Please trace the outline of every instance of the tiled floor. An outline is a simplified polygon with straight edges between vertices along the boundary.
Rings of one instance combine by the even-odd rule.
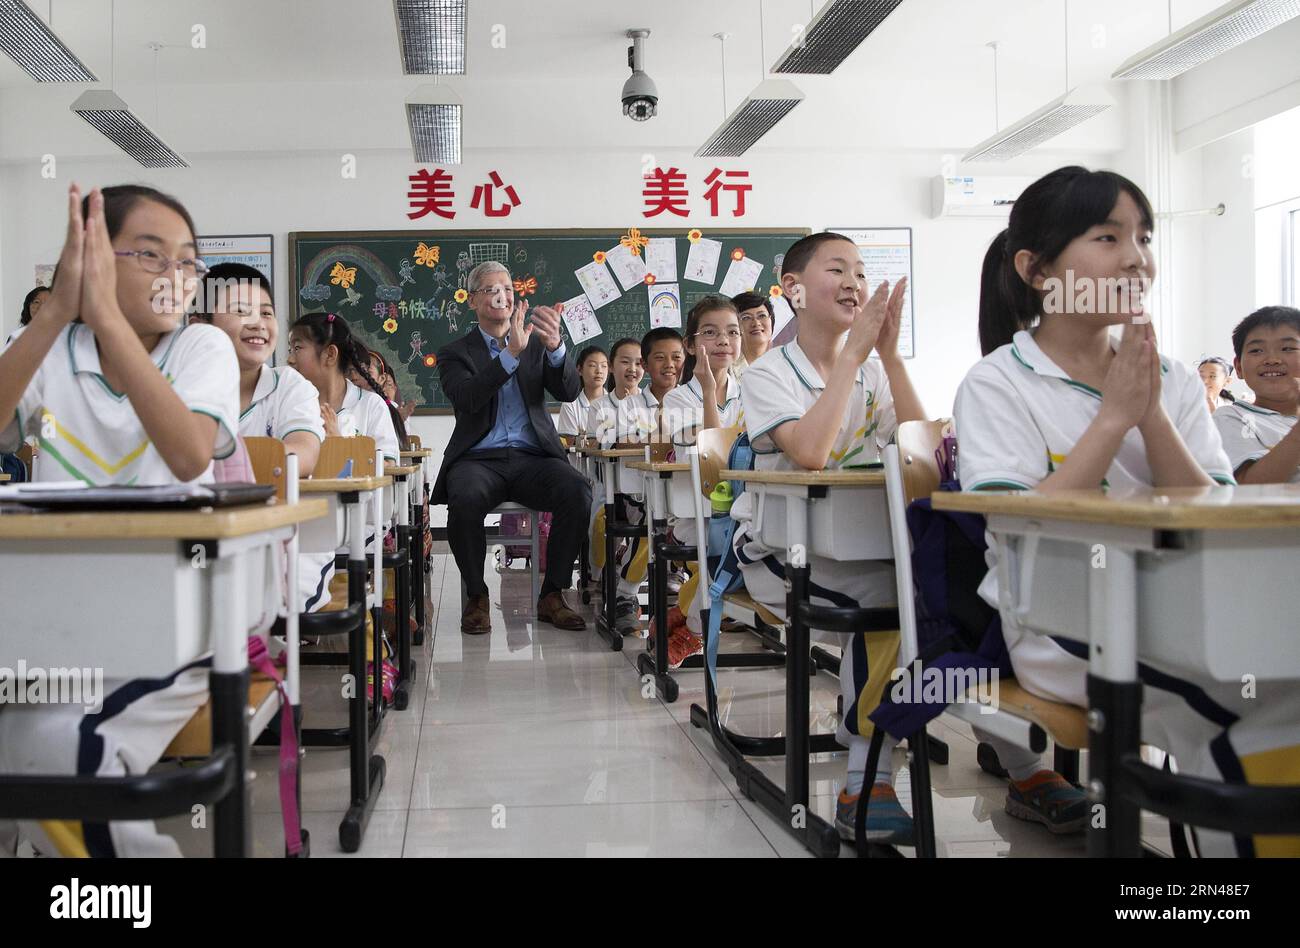
[[[417,680],[409,709],[388,714],[377,750],[387,759],[387,777],[359,854],[371,856],[806,856],[800,844],[738,789],[707,735],[689,724],[690,704],[703,701],[702,671],[679,672],[680,699],[666,706],[638,678],[634,663],[643,643],[629,638],[622,653],[611,652],[594,631],[572,633],[533,623],[526,575],[508,575],[503,583],[492,572],[493,630],[489,636],[469,637],[459,633],[458,575],[449,555],[435,555],[431,578],[432,634],[417,652]],[[941,718],[930,731],[950,745],[950,764],[932,767],[936,832],[940,856],[1081,856],[1082,836],[1061,838],[1005,814],[1003,783],[978,769],[970,727]],[[349,796],[346,750],[311,748],[304,759],[303,822],[311,833],[313,857],[341,856],[337,829]],[[776,670],[722,671],[720,703],[727,726],[749,734],[781,734],[784,720],[783,672]],[[274,856],[283,852],[275,752],[259,749],[253,755],[254,840],[257,855]],[[346,718],[336,669],[303,669],[307,726],[342,724]],[[817,755],[812,766],[811,802],[816,813],[830,819],[844,775],[845,755]],[[837,682],[823,672],[814,679],[812,721],[818,731],[834,731]],[[165,822],[187,852],[204,853],[209,843],[184,820]],[[1159,821],[1147,816],[1147,844],[1167,852],[1169,837]],[[900,800],[911,809],[906,755],[895,752]],[[775,781],[783,781],[783,757],[755,762]],[[746,635],[728,636],[723,649],[757,647]]]

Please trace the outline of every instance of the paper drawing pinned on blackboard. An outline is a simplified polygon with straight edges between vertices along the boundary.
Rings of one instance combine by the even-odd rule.
[[[678,278],[677,263],[676,240],[672,238],[650,238],[646,247],[645,256],[647,270],[654,275],[656,283],[676,283]]]
[[[329,286],[321,284],[311,284],[302,287],[299,294],[302,299],[314,302],[323,302],[329,299],[332,290]]]
[[[619,298],[622,294],[603,262],[594,261],[574,272],[586,296],[595,310]]]
[[[404,286],[408,283],[414,284],[413,271],[413,266],[410,260],[404,258],[399,265],[400,285]]]
[[[715,282],[723,244],[716,240],[701,237],[691,243],[683,278],[696,282],[711,284]]]
[[[617,278],[624,291],[628,291],[638,284],[643,283],[647,270],[645,262],[640,256],[634,253],[629,246],[621,243],[606,252],[606,260],[609,267]]]
[[[602,331],[595,312],[585,294],[581,294],[563,304],[562,317],[572,342],[576,345],[599,335]]]
[[[742,254],[739,260],[733,255],[726,274],[719,290],[720,296],[733,297],[742,292],[751,291],[756,287],[758,280],[764,269],[761,262],[746,257]]]
[[[650,317],[650,327],[654,329],[663,327],[680,328],[682,324],[679,285],[672,283],[655,283],[647,287]]]

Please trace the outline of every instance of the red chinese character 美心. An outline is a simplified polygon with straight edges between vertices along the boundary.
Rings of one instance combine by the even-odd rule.
[[[686,205],[687,194],[686,183],[686,173],[674,167],[665,171],[657,166],[651,174],[645,175],[645,185],[642,191],[646,206],[642,216],[653,217],[667,211],[681,217],[688,217],[688,211]]]
[[[451,208],[454,195],[451,186],[452,176],[440,167],[431,174],[424,168],[409,176],[410,190],[407,194],[412,209],[407,216],[412,219],[418,219],[432,213],[447,219],[454,219],[455,213]]]
[[[503,217],[508,215],[514,207],[518,207],[521,203],[515,189],[512,185],[505,185],[496,170],[489,174],[490,183],[483,185],[476,185],[471,203],[472,209],[478,209],[481,201],[484,206],[484,214],[488,217]],[[510,203],[497,207],[493,207],[492,192],[494,187],[504,189]]]

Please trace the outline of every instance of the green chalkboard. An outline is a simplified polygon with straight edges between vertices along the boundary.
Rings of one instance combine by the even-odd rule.
[[[506,230],[448,231],[295,232],[288,234],[293,318],[304,313],[331,311],[343,316],[367,346],[382,353],[393,369],[404,398],[418,397],[421,414],[449,413],[450,406],[441,391],[435,357],[442,345],[465,334],[476,320],[466,301],[457,301],[470,267],[484,260],[498,260],[507,266],[530,304],[545,305],[571,300],[584,293],[575,271],[594,262],[595,254],[617,248],[628,231],[611,229],[514,232]],[[777,281],[777,263],[788,247],[809,231],[800,229],[702,230],[703,239],[721,242],[720,258],[711,284],[686,279],[686,267],[692,244],[686,227],[672,230],[642,230],[645,238],[672,238],[675,246],[679,295],[682,315],[700,298],[719,289],[736,254],[763,266],[754,282],[758,292],[766,293]],[[566,324],[565,342],[574,352],[591,343],[607,347],[621,336],[640,337],[650,329],[650,284],[637,284],[626,288],[605,268],[620,296],[594,310],[601,334],[574,344]]]

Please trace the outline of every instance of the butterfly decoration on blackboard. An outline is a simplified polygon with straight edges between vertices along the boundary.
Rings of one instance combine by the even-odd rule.
[[[415,261],[417,265],[424,266],[432,268],[440,262],[440,247],[436,246],[430,247],[423,242],[420,242],[414,252]]]
[[[640,256],[642,248],[648,245],[648,238],[642,235],[637,227],[632,227],[627,234],[623,236],[620,240],[621,245],[628,248],[634,255]]]
[[[330,273],[331,283],[340,286],[346,290],[354,284],[357,274],[357,267],[344,267],[342,263],[336,262]]]
[[[521,280],[514,280],[514,288],[517,295],[522,297],[535,294],[537,290],[537,281],[535,277],[530,275]]]

